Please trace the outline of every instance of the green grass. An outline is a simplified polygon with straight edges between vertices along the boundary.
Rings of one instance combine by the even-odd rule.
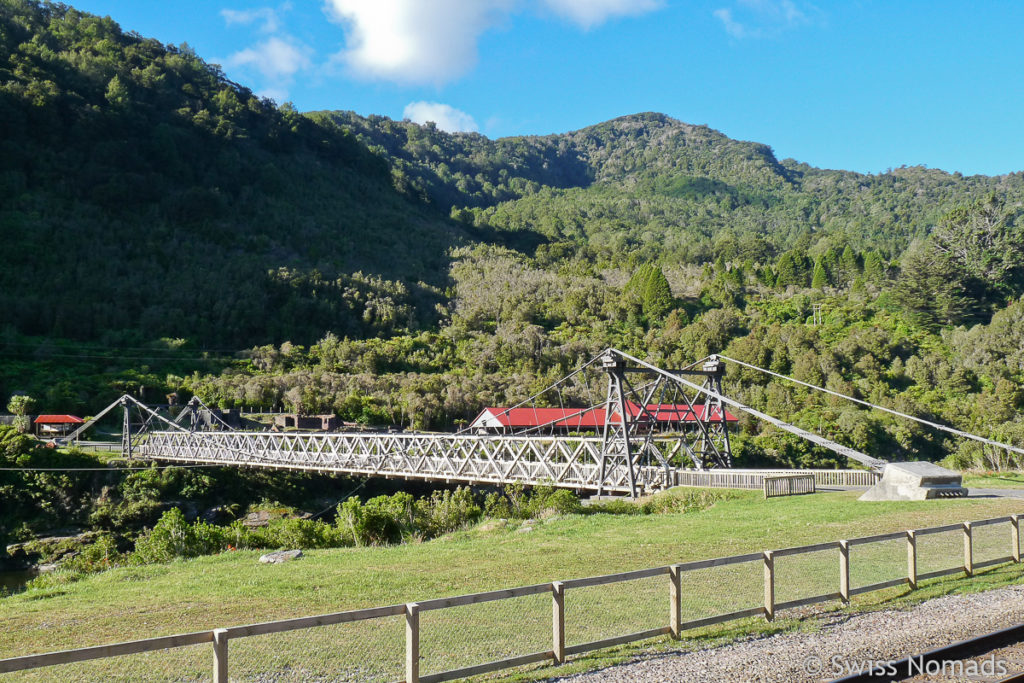
[[[1018,471],[1004,471],[1000,472],[964,472],[963,478],[964,486],[971,488],[1024,488],[1024,472]]]
[[[1017,513],[1024,504],[1010,499],[973,499],[891,503],[860,503],[854,491],[762,500],[757,492],[738,492],[705,511],[662,515],[574,515],[551,518],[528,525],[487,523],[431,542],[391,547],[311,551],[297,563],[258,565],[256,552],[234,552],[164,565],[117,569],[62,586],[35,590],[0,600],[0,656],[10,656],[296,616],[384,605],[628,570]],[[375,624],[344,625],[233,641],[232,669],[242,681],[264,670],[291,671],[298,681],[303,667],[355,679],[400,678],[404,631],[400,616]],[[423,614],[423,674],[550,648],[550,599],[545,595]],[[595,588],[573,589],[566,594],[569,644],[661,626],[667,622],[667,576]],[[761,595],[761,565],[753,563],[686,574],[684,585],[684,619],[758,606]],[[837,564],[834,552],[780,559],[780,600],[837,591]],[[899,576],[906,551],[895,543],[895,561],[884,548],[854,547],[852,559],[854,586]],[[162,665],[152,657],[135,656],[75,668],[107,678],[161,677]],[[786,619],[771,625],[752,619],[694,634],[702,638],[795,627]],[[175,671],[207,672],[209,647],[165,654]],[[628,656],[634,649],[622,648],[583,658],[571,666],[596,666],[608,658]],[[1008,533],[1004,543],[997,534],[979,544],[979,552],[1009,552]],[[895,589],[855,599],[860,606],[902,595]],[[960,559],[941,544],[934,549],[953,566]],[[1000,580],[1020,576],[1016,567],[991,573]],[[979,588],[987,575],[959,583]],[[341,666],[356,661],[362,668],[356,673]],[[925,596],[931,586],[906,599]],[[74,672],[61,672],[61,678],[74,679]],[[956,548],[956,537],[942,540]]]

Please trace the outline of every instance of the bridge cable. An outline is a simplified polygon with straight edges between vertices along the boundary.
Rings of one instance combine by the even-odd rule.
[[[557,387],[568,380],[583,372],[585,369],[599,360],[601,356],[597,355],[578,368],[568,375],[563,377],[553,384],[512,406],[505,409],[498,415],[507,416],[511,410],[515,409],[534,401],[541,396],[550,390]],[[456,434],[461,434],[472,429],[468,426],[462,429],[457,431]]]
[[[845,446],[826,438],[790,424],[748,406],[738,401],[696,384],[683,378],[614,348],[609,348],[610,352],[701,393],[765,421],[783,430],[791,433],[820,446],[873,468],[879,468],[887,464],[884,460],[874,458],[852,448]]]
[[[867,407],[917,422],[930,427],[959,436],[977,441],[987,445],[1002,448],[1020,454],[1024,454],[1024,449],[973,434],[945,425],[920,418],[892,409],[881,406],[825,388],[808,383],[725,356],[718,355],[724,360],[782,379],[822,392],[860,404]]]
[[[341,503],[352,497],[355,493],[364,487],[370,480],[370,478],[365,478],[361,484],[336,501],[326,508],[310,516],[309,519],[315,519],[326,512],[327,512]]]

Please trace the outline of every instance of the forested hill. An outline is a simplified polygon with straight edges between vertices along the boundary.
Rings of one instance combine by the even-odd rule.
[[[768,145],[733,140],[706,126],[694,126],[654,112],[627,116],[565,134],[490,140],[478,134],[448,134],[434,127],[394,121],[380,116],[361,117],[350,112],[315,112],[310,118],[351,132],[390,165],[397,183],[461,220],[498,229],[538,231],[552,241],[566,240],[586,246],[611,261],[627,253],[645,260],[711,262],[718,258],[766,261],[797,245],[805,249],[826,238],[833,244],[878,251],[894,261],[915,236],[924,236],[948,211],[995,194],[1011,206],[1024,199],[1024,172],[995,177],[959,175],[922,167],[904,167],[877,175],[819,169],[788,159],[779,162]]]
[[[360,337],[430,323],[416,312],[431,311],[446,280],[449,249],[463,238],[460,227],[393,189],[387,166],[348,134],[318,126],[288,106],[278,106],[229,81],[186,46],[174,47],[122,31],[114,21],[84,14],[62,5],[6,0],[0,3],[0,230],[5,245],[0,258],[0,305],[4,322],[18,332],[125,344],[166,336],[237,348],[263,341],[318,338],[326,329]]]
[[[895,261],[914,235],[924,235],[948,210],[995,192],[1011,206],[1024,194],[1022,176],[964,178],[918,167],[870,177],[777,160],[766,145],[734,141],[706,126],[692,126],[659,114],[638,114],[560,135],[495,140],[340,111],[304,115],[256,96],[185,47],[168,46],[122,30],[112,21],[56,4],[6,0],[0,3],[0,121],[5,132],[0,160],[0,231],[5,243],[0,271],[0,309],[16,333],[115,342],[172,337],[237,348],[268,342],[316,340],[328,331],[358,337],[433,326],[450,279],[453,248],[485,239],[544,254],[572,254],[601,268],[640,263],[704,264],[720,259],[766,265],[794,247],[802,253],[849,246]]]

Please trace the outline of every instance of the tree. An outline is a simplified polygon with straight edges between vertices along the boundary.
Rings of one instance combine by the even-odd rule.
[[[624,293],[628,303],[639,306],[643,317],[648,323],[664,318],[675,306],[675,300],[672,294],[670,286],[661,268],[653,264],[648,263],[641,266],[636,270],[624,289]]]
[[[105,94],[105,99],[116,109],[125,109],[131,104],[131,95],[126,85],[118,75],[115,75],[109,82]]]
[[[871,251],[865,253],[863,269],[865,280],[869,283],[877,285],[881,283],[885,275],[885,265],[882,258],[877,252]]]
[[[913,314],[921,318],[921,322],[927,325],[953,325],[968,319],[977,312],[979,301],[971,296],[957,265],[949,255],[932,248],[930,244],[918,241],[911,245],[901,259],[900,272],[894,291],[897,301]]]
[[[1014,290],[1020,291],[1021,287],[1019,275],[1022,271],[1021,261],[1024,256],[1024,232],[1014,224],[1015,213],[1005,210],[1001,201],[993,195],[970,206],[957,208],[945,215],[932,234],[930,243],[933,249],[948,258],[967,279],[971,279],[983,285],[990,295],[1001,299]]]
[[[794,249],[783,253],[778,262],[777,269],[776,287],[784,287],[788,285],[807,286],[811,276],[811,263],[805,252],[801,250]]]
[[[822,260],[819,258],[815,264],[811,286],[813,289],[822,289],[829,285],[829,278]]]
[[[30,415],[36,408],[36,401],[30,396],[23,394],[18,394],[11,397],[7,405],[7,410],[15,416],[14,425],[19,433],[25,434],[29,431],[31,426]]]
[[[848,244],[844,249],[839,259],[839,266],[843,284],[852,282],[861,270],[860,260],[858,255]]]

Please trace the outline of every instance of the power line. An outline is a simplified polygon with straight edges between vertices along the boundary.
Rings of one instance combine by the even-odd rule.
[[[44,472],[48,471],[57,472],[99,472],[122,471],[156,470],[179,468],[202,468],[217,467],[220,465],[206,464],[198,464],[196,465],[178,465],[143,467],[126,467],[66,468],[42,467],[27,468],[13,467],[0,467],[0,471],[19,472]]]
[[[156,361],[203,362],[224,362],[247,359],[234,356],[203,357],[199,356],[132,356],[120,354],[113,350],[109,355],[62,353],[16,351],[12,353],[0,351],[0,356],[17,359],[34,360],[45,360],[53,358],[69,359],[100,360],[116,361],[121,360]]]
[[[37,343],[23,342],[0,342],[4,346],[18,346],[34,348],[39,348],[44,347],[49,344],[55,347],[64,348],[74,348],[90,350],[105,350],[114,352],[127,350],[150,351],[156,352],[163,351],[194,351],[200,353],[208,352],[227,353],[237,353],[250,350],[245,348],[244,350],[224,348],[205,348],[193,349],[189,348],[175,349],[168,348],[164,349],[148,346],[128,346],[120,347],[98,346],[90,346],[82,344],[69,344],[64,342],[54,343],[47,341]]]

